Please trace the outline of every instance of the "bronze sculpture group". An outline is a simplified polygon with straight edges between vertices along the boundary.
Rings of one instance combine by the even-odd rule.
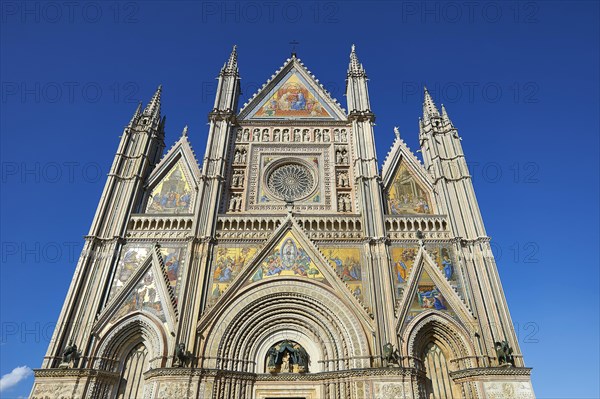
[[[270,348],[267,353],[267,368],[269,372],[273,373],[277,372],[279,367],[279,372],[293,372],[295,364],[297,367],[297,372],[302,373],[308,371],[309,356],[305,349],[300,345],[289,340],[285,340]]]
[[[71,339],[68,344],[65,348],[63,352],[63,357],[61,367],[66,368],[73,366],[73,367],[77,367],[79,360],[81,356],[81,352],[78,349],[76,343],[75,345],[72,339]]]
[[[394,349],[393,345],[392,344],[388,342],[383,347],[383,353],[382,357],[385,361],[387,366],[389,366],[395,364],[399,366],[400,366],[401,358],[400,353],[399,355],[398,349]]]
[[[192,353],[188,351],[186,351],[185,346],[185,344],[181,343],[179,343],[176,348],[175,354],[174,361],[173,365],[176,366],[181,367],[185,367],[189,366],[193,357]]]
[[[515,366],[514,361],[513,353],[513,349],[511,348],[506,340],[500,342],[495,342],[495,347],[498,360],[500,366]]]

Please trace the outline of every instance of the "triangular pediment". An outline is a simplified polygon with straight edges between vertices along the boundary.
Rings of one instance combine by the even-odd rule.
[[[238,120],[303,120],[343,120],[347,117],[337,101],[333,99],[330,95],[314,76],[304,66],[296,57],[288,60],[250,100],[240,111]]]
[[[423,167],[418,160],[402,140],[396,139],[382,169],[382,176],[384,187],[384,191],[388,214],[394,214],[398,215],[409,214],[435,214],[437,211],[434,200],[434,189],[432,183]]]
[[[311,258],[295,234],[289,229],[285,234],[256,268],[248,282],[254,282],[272,278],[289,276],[294,277],[306,278],[327,283],[325,276],[320,269]]]
[[[177,318],[177,306],[174,291],[166,269],[161,248],[155,246],[148,249],[146,258],[138,264],[125,283],[111,293],[107,305],[101,313],[93,330],[100,331],[116,323],[123,318],[133,313],[140,312],[151,316],[166,325],[174,326]],[[133,246],[125,254],[137,250],[141,247]],[[169,254],[170,250],[165,250],[164,254]]]
[[[172,147],[155,168],[147,180],[146,187],[146,199],[144,203],[143,212],[148,213],[165,214],[176,213],[181,214],[192,213],[201,174],[194,153],[187,138],[184,134]]]
[[[475,320],[473,315],[457,291],[456,286],[453,285],[458,275],[449,259],[449,253],[442,250],[440,254],[436,248],[431,255],[424,247],[420,247],[408,276],[408,282],[400,300],[398,323],[405,325],[421,313],[425,311],[435,311],[443,313],[466,325],[471,325]],[[441,264],[436,260],[440,255],[443,260]]]
[[[122,248],[120,258],[117,264],[111,289],[109,296],[109,300],[119,293],[122,289],[136,273],[140,267],[144,264],[151,252],[151,246],[148,244],[127,244]]]
[[[152,268],[148,268],[145,272],[131,288],[128,293],[123,299],[111,317],[110,322],[112,323],[131,313],[138,312],[151,314],[163,323],[167,323],[167,317],[166,313],[167,309],[157,281],[161,276],[156,274]]]
[[[451,306],[443,296],[440,290],[436,285],[431,277],[426,270],[423,270],[420,275],[417,285],[417,289],[410,306],[408,310],[408,318],[414,317],[415,315],[424,310],[432,309],[443,311],[453,317],[457,317]]]

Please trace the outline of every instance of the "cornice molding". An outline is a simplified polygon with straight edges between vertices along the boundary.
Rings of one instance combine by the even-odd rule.
[[[531,373],[532,368],[510,367],[490,367],[486,368],[473,368],[455,371],[449,373],[451,378],[452,378],[457,382],[461,382],[460,380],[476,377],[485,376],[524,376],[528,377]]]

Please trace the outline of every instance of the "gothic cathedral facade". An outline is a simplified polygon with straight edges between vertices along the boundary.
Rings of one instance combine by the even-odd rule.
[[[377,159],[366,72],[352,47],[346,83],[347,112],[323,87],[294,53],[248,102],[239,108],[240,80],[235,47],[220,73],[213,110],[208,114],[209,130],[204,159],[198,162],[185,129],[176,143],[164,154],[165,118],[161,114],[161,87],[145,108],[140,105],[124,131],[43,365],[36,372],[31,398],[383,398],[475,398],[534,399],[529,368],[525,367],[480,212],[458,134],[445,109],[438,110],[426,89],[419,134],[422,163],[410,150],[395,129],[396,138],[380,169]]]

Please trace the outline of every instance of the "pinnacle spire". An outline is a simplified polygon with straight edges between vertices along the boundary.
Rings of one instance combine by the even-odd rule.
[[[453,126],[452,122],[449,117],[446,110],[445,106],[442,103],[441,107],[442,111],[442,118],[444,123]]]
[[[229,73],[236,73],[238,69],[237,62],[237,45],[233,45],[232,51],[227,62],[224,66],[222,72]]]
[[[427,119],[432,116],[440,116],[439,112],[428,91],[426,87],[424,87],[424,94],[423,111],[423,115],[424,119]]]
[[[393,129],[394,132],[397,139],[400,139],[400,133],[398,125],[397,127],[396,125]]]
[[[142,113],[142,101],[139,101],[138,105],[131,120],[130,119],[129,125],[133,125],[138,119]]]
[[[356,46],[352,43],[350,57],[350,62],[348,70],[348,75],[355,76],[366,76],[366,74],[363,66],[359,61],[356,52]]]
[[[161,101],[162,85],[159,85],[155,93],[143,112],[144,115],[149,116],[160,116],[161,112]]]
[[[183,129],[181,135],[182,133],[182,137],[187,137],[188,135],[188,125],[186,124]]]

